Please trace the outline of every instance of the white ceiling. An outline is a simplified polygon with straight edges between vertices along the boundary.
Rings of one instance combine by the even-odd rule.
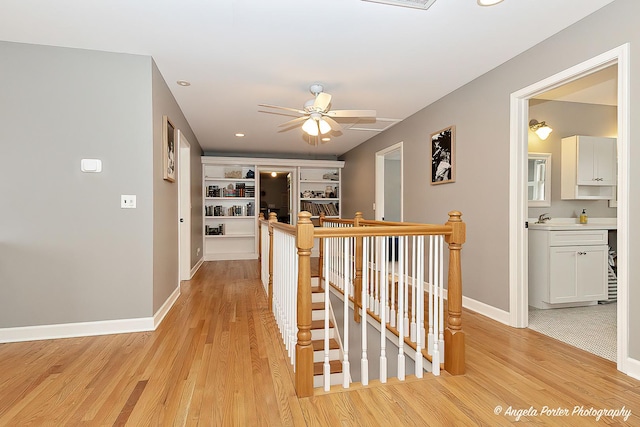
[[[260,112],[262,103],[299,108],[312,96],[308,90],[310,84],[320,82],[333,97],[332,109],[376,109],[379,118],[403,119],[614,0],[507,0],[493,7],[479,7],[475,0],[439,0],[427,11],[353,0],[92,0],[3,0],[0,15],[0,40],[149,55],[153,57],[204,150],[208,152],[290,154],[308,156],[340,155],[377,134],[373,131],[345,130],[326,144],[316,147],[307,145],[299,128],[284,131],[277,126],[292,117]],[[178,87],[176,80],[188,80],[192,86]],[[237,132],[246,133],[244,138],[235,138]],[[392,123],[380,121],[378,128]]]
[[[618,69],[617,65],[613,65],[604,69],[588,75],[559,87],[546,92],[535,97],[537,99],[604,105],[613,106],[617,106],[617,89],[618,84],[617,75]]]

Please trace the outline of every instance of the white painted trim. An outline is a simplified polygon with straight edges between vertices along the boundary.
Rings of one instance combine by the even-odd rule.
[[[202,156],[201,158],[202,164],[217,164],[235,165],[242,164],[254,164],[258,166],[284,166],[295,167],[299,166],[303,167],[308,166],[313,167],[340,168],[344,168],[344,161],[324,160],[292,159],[266,158],[232,157]]]
[[[180,285],[178,282],[178,285],[174,291],[167,299],[154,315],[153,320],[154,328],[153,326],[154,331],[160,324],[166,315],[172,307],[180,295]]]
[[[503,324],[509,325],[510,320],[510,316],[509,312],[497,308],[476,300],[463,296],[462,301],[463,308],[470,310]],[[448,289],[444,289],[443,295],[444,299],[448,299]],[[428,284],[425,282],[425,289],[427,289]],[[464,331],[464,324],[463,329]]]
[[[149,317],[147,318],[121,319],[102,321],[70,323],[64,324],[42,325],[21,327],[7,328],[0,329],[0,343],[18,342],[51,339],[69,338],[91,336],[138,332],[155,330],[153,318]]]
[[[40,340],[69,338],[151,331],[155,330],[162,321],[180,295],[179,285],[153,317],[141,318],[108,320],[102,321],[84,322],[7,328],[0,329],[0,343],[22,342]]]
[[[511,130],[510,158],[509,225],[509,254],[510,325],[517,327],[526,327],[528,323],[527,264],[527,235],[524,226],[527,215],[525,195],[525,175],[528,117],[528,100],[536,95],[567,83],[611,65],[618,64],[618,207],[617,212],[618,236],[618,276],[617,351],[618,369],[623,372],[628,371],[629,309],[628,289],[629,279],[629,242],[628,235],[629,213],[629,200],[630,104],[629,98],[630,82],[630,47],[627,43],[511,94],[510,126]]]
[[[640,361],[630,358],[626,358],[624,365],[626,366],[627,370],[626,374],[636,379],[640,380]]]
[[[197,272],[204,262],[204,258],[202,256],[197,262],[195,266],[191,269],[190,274],[190,276],[189,280],[191,280]]]

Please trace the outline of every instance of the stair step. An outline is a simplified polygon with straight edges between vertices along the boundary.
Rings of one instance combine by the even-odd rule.
[[[316,340],[312,341],[313,350],[316,351],[324,351],[324,340]],[[333,338],[329,340],[329,348],[330,350],[335,349],[339,349],[339,343]]]
[[[311,330],[319,330],[324,329],[325,324],[324,319],[320,320],[313,320],[311,324]],[[330,329],[335,327],[335,326],[331,320],[329,320],[329,327]]]
[[[322,302],[312,302],[312,310],[323,310],[325,309],[325,305],[323,300]]]
[[[330,372],[331,374],[340,373],[342,372],[342,361],[338,360],[332,360],[329,362],[330,368]],[[314,376],[317,375],[322,375],[323,373],[323,367],[324,363],[322,362],[317,362],[315,363],[314,364]]]

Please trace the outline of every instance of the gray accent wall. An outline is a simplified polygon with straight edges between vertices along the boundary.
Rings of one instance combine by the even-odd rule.
[[[1,71],[0,90],[0,114],[3,130],[1,139],[4,164],[0,190],[0,328],[34,326],[123,319],[150,318],[177,286],[176,280],[167,278],[177,270],[177,241],[163,211],[177,205],[176,184],[167,190],[158,182],[161,109],[173,115],[177,127],[188,128],[183,116],[175,111],[175,99],[167,100],[168,87],[156,84],[157,71],[150,57],[5,42],[0,42]],[[200,145],[189,128],[187,135],[191,144],[194,186],[193,205],[201,208],[200,175]],[[102,159],[102,173],[82,173],[79,162],[84,158]],[[136,194],[137,209],[120,209],[121,194]],[[159,269],[161,263],[168,265],[166,272]],[[191,220],[201,226],[202,221],[196,217]],[[201,243],[193,236],[194,247]]]
[[[631,98],[630,166],[640,162],[640,153],[637,148],[640,122],[633,120],[633,112],[640,110],[640,74],[636,69],[640,61],[640,32],[636,20],[640,13],[640,3],[636,0],[617,0],[609,5],[439,100],[381,134],[340,157],[346,162],[343,172],[343,217],[351,217],[360,209],[367,218],[373,218],[375,152],[404,140],[405,221],[437,223],[446,222],[448,210],[460,210],[467,225],[467,242],[462,249],[463,291],[465,296],[505,311],[509,311],[509,247],[510,97],[512,93],[598,55],[629,42],[631,54]],[[631,262],[640,256],[640,199],[634,196],[640,192],[640,168],[630,167],[629,233],[630,249],[629,257],[630,343],[629,356],[640,360],[640,288],[635,278],[640,277],[640,264]],[[431,133],[450,125],[456,125],[456,183],[429,186],[429,138]]]

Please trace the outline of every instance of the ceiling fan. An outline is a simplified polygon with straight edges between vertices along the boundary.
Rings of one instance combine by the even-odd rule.
[[[343,127],[333,118],[376,118],[376,110],[330,110],[332,96],[324,91],[323,85],[319,84],[312,84],[309,89],[314,96],[314,99],[307,101],[304,105],[303,109],[299,109],[279,106],[264,104],[258,104],[263,107],[279,109],[296,113],[302,116],[279,125],[282,127],[287,126],[290,127],[302,123],[302,130],[310,136],[324,135],[332,131],[340,131]]]

